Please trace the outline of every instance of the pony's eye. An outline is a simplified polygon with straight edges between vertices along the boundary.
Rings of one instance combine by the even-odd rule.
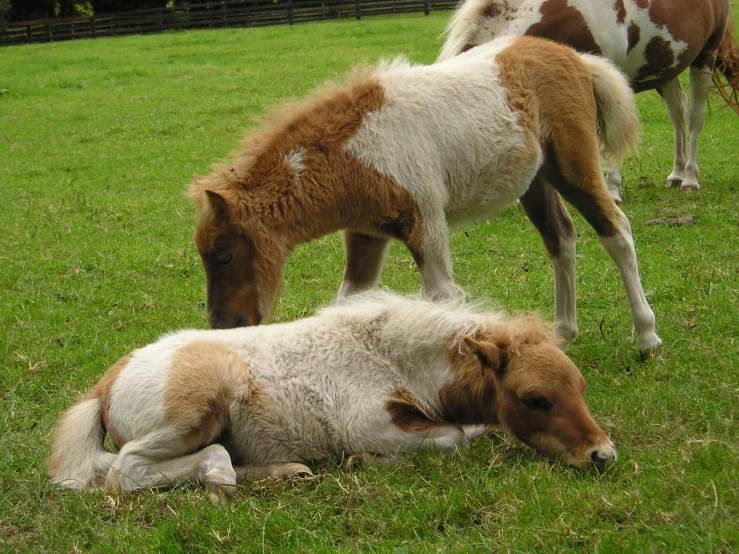
[[[218,265],[225,266],[229,265],[233,260],[233,253],[221,253],[223,254],[218,254],[214,256],[214,260]]]
[[[552,405],[550,401],[543,397],[532,397],[528,398],[522,399],[522,401],[526,407],[531,410],[542,411],[547,411],[551,409]]]

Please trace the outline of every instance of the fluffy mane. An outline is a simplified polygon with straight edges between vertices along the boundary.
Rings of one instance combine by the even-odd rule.
[[[460,346],[465,335],[481,334],[494,336],[504,332],[512,350],[516,352],[522,344],[546,342],[559,345],[562,341],[551,326],[535,313],[508,316],[499,311],[485,310],[480,302],[470,302],[460,298],[441,301],[433,301],[420,297],[400,296],[384,290],[374,290],[351,296],[336,305],[323,308],[318,313],[368,321],[383,319],[383,334],[384,338],[395,337],[403,343],[432,348],[439,345],[441,338],[451,339],[453,347]]]
[[[377,83],[377,75],[384,67],[380,66],[359,66],[345,76],[343,84],[329,81],[304,99],[280,104],[268,108],[266,115],[256,118],[257,126],[248,133],[237,150],[224,161],[215,164],[207,176],[196,176],[187,193],[191,200],[203,207],[203,191],[210,190],[220,193],[247,188],[249,174],[261,171],[269,171],[279,158],[306,147],[332,139],[338,143],[344,137],[340,125],[346,113],[363,108],[363,95],[370,94]],[[338,133],[326,133],[326,127],[337,125]]]

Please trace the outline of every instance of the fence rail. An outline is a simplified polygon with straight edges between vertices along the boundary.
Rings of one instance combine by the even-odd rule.
[[[263,0],[226,0],[168,8],[163,8],[126,12],[117,14],[12,23],[0,30],[0,46],[141,34],[160,33],[173,30],[281,25],[291,25],[304,22],[343,18],[360,19],[365,16],[410,13],[423,13],[428,15],[431,10],[450,10],[456,6],[458,0],[326,0],[322,2],[314,0],[282,0],[276,3],[267,3]]]

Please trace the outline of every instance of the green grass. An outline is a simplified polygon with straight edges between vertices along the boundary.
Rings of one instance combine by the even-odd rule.
[[[340,551],[413,552],[731,552],[739,550],[738,497],[739,308],[739,119],[716,99],[701,142],[701,193],[688,195],[663,187],[672,161],[672,130],[658,95],[648,92],[638,97],[643,123],[643,147],[625,165],[624,209],[631,219],[644,282],[664,344],[662,359],[640,364],[625,297],[617,272],[587,225],[577,217],[579,337],[567,350],[590,384],[585,396],[598,422],[617,443],[620,462],[605,475],[575,471],[549,462],[498,434],[476,440],[468,450],[450,455],[418,454],[395,468],[370,468],[347,475],[330,466],[306,482],[246,485],[225,510],[213,507],[197,487],[130,494],[72,494],[49,484],[44,471],[52,428],[59,415],[119,357],[173,328],[206,326],[204,273],[190,237],[197,215],[182,193],[192,177],[232,151],[266,106],[300,95],[328,79],[337,79],[354,64],[402,53],[419,62],[432,62],[441,44],[438,36],[449,14],[441,14],[258,29],[209,31],[7,48],[0,50],[0,291],[0,552],[317,552]],[[453,249],[457,281],[473,295],[510,310],[539,310],[552,317],[552,271],[538,236],[516,205],[492,221],[453,235]],[[281,322],[304,316],[335,297],[344,260],[339,237],[330,236],[298,248],[288,266],[285,288],[274,317]],[[402,291],[419,291],[421,282],[407,252],[394,244],[383,277],[383,285]],[[653,217],[695,215],[691,226],[645,225]]]

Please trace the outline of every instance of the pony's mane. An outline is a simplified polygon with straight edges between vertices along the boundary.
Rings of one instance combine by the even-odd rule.
[[[299,144],[289,145],[290,142],[297,142],[313,131],[315,114],[323,112],[349,98],[360,88],[376,81],[378,72],[382,71],[383,64],[376,66],[360,65],[356,67],[345,76],[342,82],[328,81],[303,99],[274,105],[268,108],[265,115],[254,118],[256,126],[247,133],[237,150],[225,160],[215,164],[207,176],[196,176],[188,191],[191,200],[201,203],[204,190],[211,190],[219,193],[240,188],[243,184],[241,177],[249,171],[261,156],[274,150],[276,154],[287,154],[291,147],[300,148]]]
[[[485,310],[482,303],[457,299],[434,301],[416,296],[402,296],[383,290],[376,290],[350,296],[337,305],[323,308],[318,314],[349,318],[369,322],[382,320],[383,337],[396,337],[404,343],[422,348],[426,347],[433,348],[450,340],[453,348],[460,346],[465,335],[488,334],[505,336],[509,341],[509,348],[516,352],[521,344],[545,342],[556,344],[561,342],[551,325],[535,314],[508,316],[499,311]]]

